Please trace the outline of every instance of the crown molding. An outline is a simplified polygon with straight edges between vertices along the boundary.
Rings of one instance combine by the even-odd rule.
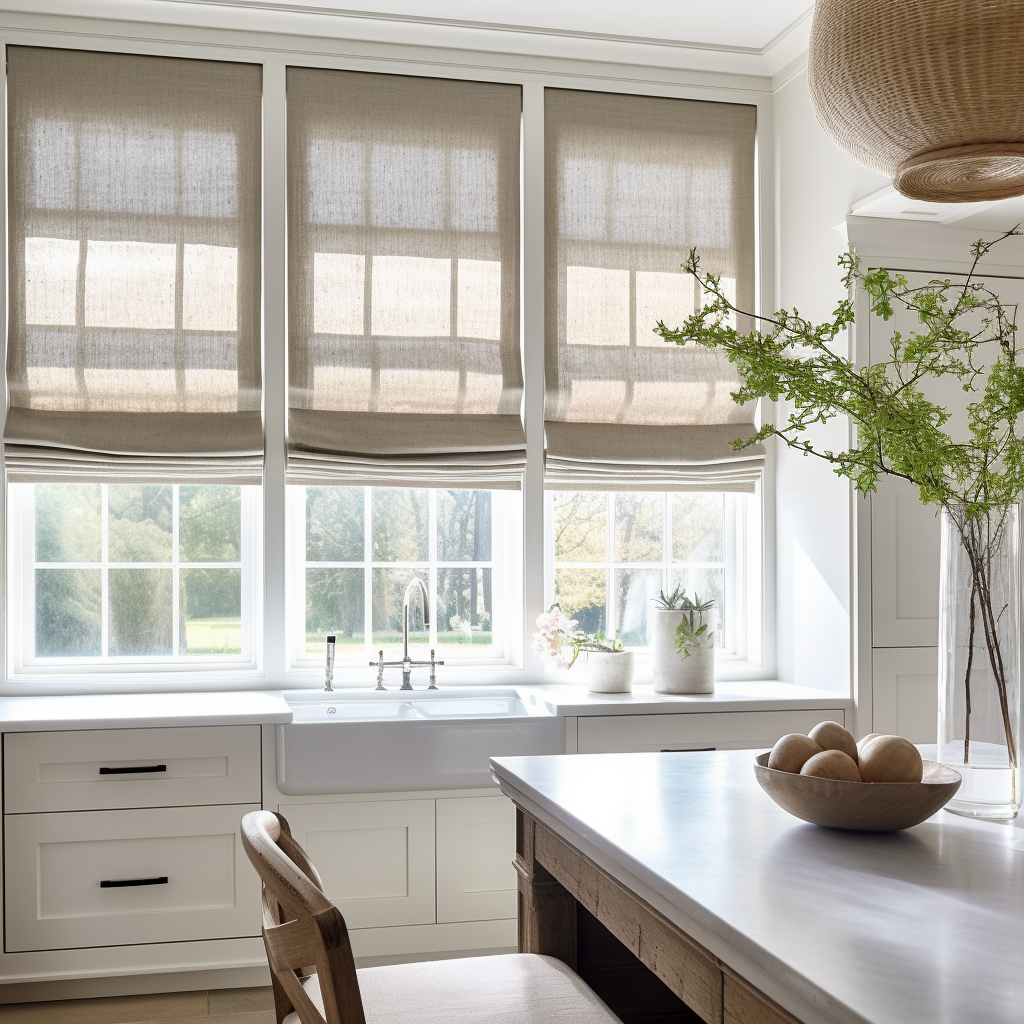
[[[809,11],[761,49],[597,33],[576,33],[562,30],[355,11],[274,0],[89,0],[87,15],[80,0],[2,0],[0,26],[43,27],[43,22],[71,19],[79,26],[93,26],[92,33],[103,34],[103,23],[150,25],[169,37],[194,29],[318,40],[330,46],[339,42],[396,45],[544,59],[631,65],[667,71],[742,77],[745,87],[767,92],[773,74],[806,47],[810,18]]]

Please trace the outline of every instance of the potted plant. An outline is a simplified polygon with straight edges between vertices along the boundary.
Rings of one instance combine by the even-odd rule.
[[[701,600],[695,591],[692,600],[681,586],[677,586],[669,596],[661,591],[652,608],[651,623],[651,653],[654,690],[660,693],[689,694],[712,693],[714,689],[714,635],[709,615],[715,608],[715,599]]]
[[[978,263],[999,242],[1020,232],[1020,225],[991,242],[977,241],[971,248],[973,263],[964,281],[938,279],[915,285],[901,274],[882,269],[861,270],[854,252],[840,256],[845,288],[862,287],[872,313],[888,321],[901,306],[914,317],[915,327],[892,332],[886,359],[861,366],[841,354],[840,336],[855,319],[852,299],[839,301],[831,321],[815,325],[790,309],[765,317],[736,309],[722,289],[719,277],[702,271],[696,249],[683,266],[701,285],[706,303],[677,329],[659,323],[655,333],[678,345],[693,344],[726,353],[742,380],[733,398],[740,403],[765,398],[780,403],[778,423],[766,423],[749,442],[733,442],[737,448],[773,437],[799,452],[824,459],[861,494],[870,494],[885,475],[906,480],[917,486],[921,500],[941,511],[943,524],[939,653],[939,759],[960,770],[965,782],[949,808],[965,815],[1012,818],[1020,804],[1020,586],[1017,509],[1024,483],[1024,434],[1017,425],[1024,408],[1024,369],[1017,362],[1015,311],[1005,307],[996,293],[975,277]],[[847,416],[856,436],[849,448],[840,452],[820,448],[812,428],[837,416]],[[953,380],[964,394],[966,429],[950,427],[951,411],[928,396],[931,387],[942,378]],[[730,325],[739,313],[755,326],[745,334]]]
[[[532,635],[532,649],[547,663],[557,668],[571,669],[582,653],[587,669],[588,689],[593,692],[611,693],[631,691],[634,662],[633,652],[624,650],[618,636],[606,637],[602,631],[588,634],[577,629],[577,621],[566,617],[557,604],[554,604],[537,618],[538,631]]]

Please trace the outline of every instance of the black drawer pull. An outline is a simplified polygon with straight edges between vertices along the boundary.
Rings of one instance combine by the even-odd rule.
[[[99,775],[111,775],[134,774],[166,772],[167,768],[166,764],[159,764],[147,766],[109,767],[99,767]]]
[[[101,888],[114,888],[168,884],[169,880],[167,875],[149,878],[102,880],[99,884]]]
[[[664,748],[659,751],[664,753],[668,752],[703,752],[714,751],[718,748],[712,747],[705,747],[703,748]]]

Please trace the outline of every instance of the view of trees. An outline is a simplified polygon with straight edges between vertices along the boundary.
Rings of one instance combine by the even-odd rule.
[[[233,486],[41,484],[34,487],[36,552],[36,599],[36,656],[100,656],[103,649],[103,578],[106,573],[108,620],[107,648],[110,656],[171,655],[175,649],[173,606],[174,572],[178,572],[179,598],[178,654],[228,654],[241,652],[241,570],[216,565],[241,561],[241,489]],[[178,561],[174,562],[174,503],[178,509]],[[106,560],[104,556],[103,501],[106,505]]]
[[[433,598],[439,644],[491,644],[492,614],[491,569],[457,564],[491,561],[492,497],[489,491],[437,490],[433,515],[429,491],[420,488],[370,488],[368,500],[362,487],[310,487],[306,489],[306,631],[308,652],[323,650],[325,635],[335,633],[338,643],[364,644],[366,632],[366,572],[370,573],[370,623],[372,644],[390,645],[400,643],[402,600],[407,583],[417,575],[430,585],[431,529],[436,542],[436,593]],[[414,604],[410,624],[410,642],[428,644],[418,600]],[[370,514],[369,548],[367,552],[366,515]]]
[[[691,594],[696,590],[702,598],[714,597],[723,609],[724,507],[722,494],[680,493],[561,491],[554,494],[554,601],[587,632],[616,632],[627,646],[647,645],[647,610],[661,589],[682,583]],[[608,623],[610,602],[614,621]],[[609,574],[613,590],[609,596]]]

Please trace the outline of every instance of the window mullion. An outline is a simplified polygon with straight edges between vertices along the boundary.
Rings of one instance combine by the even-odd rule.
[[[172,485],[172,492],[172,649],[171,656],[173,660],[178,660],[182,654],[181,635],[182,624],[180,620],[180,562],[179,539],[179,485]]]
[[[372,531],[372,491],[371,487],[364,487],[364,494],[364,641],[365,645],[364,650],[367,657],[372,660],[374,656],[373,629],[372,617],[373,607]]]
[[[108,538],[109,516],[109,484],[101,484],[101,639],[101,657],[105,658],[109,657],[109,547]]]

